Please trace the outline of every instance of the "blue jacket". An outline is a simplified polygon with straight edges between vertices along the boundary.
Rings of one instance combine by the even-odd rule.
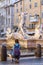
[[[13,46],[12,55],[14,55],[14,49],[16,49],[16,48],[20,50],[20,44],[17,43]]]
[[[20,49],[20,44],[16,43],[14,46],[14,50],[15,48]]]

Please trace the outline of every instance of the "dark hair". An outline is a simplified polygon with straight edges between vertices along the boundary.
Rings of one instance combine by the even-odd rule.
[[[15,43],[19,43],[19,40],[17,39],[15,39]]]

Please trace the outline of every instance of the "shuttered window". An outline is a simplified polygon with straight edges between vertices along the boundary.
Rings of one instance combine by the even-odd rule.
[[[32,29],[36,28],[35,27],[35,24],[29,24],[29,28]]]
[[[41,5],[43,5],[43,0],[41,0]]]

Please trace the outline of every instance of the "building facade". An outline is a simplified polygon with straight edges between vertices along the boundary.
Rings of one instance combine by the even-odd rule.
[[[39,35],[41,36],[36,40],[37,39],[32,39],[27,41],[27,43],[32,44],[34,46],[33,42],[34,43],[36,43],[37,44],[43,42],[42,40],[43,38],[43,0],[20,0],[14,3],[14,13],[15,11],[14,15],[15,14],[14,18],[15,22],[14,20],[14,25],[19,26],[19,24],[21,20],[20,17],[22,16],[20,15],[22,12],[25,13],[23,12],[27,13],[27,14],[24,19],[25,20],[25,24],[27,28],[28,32],[29,31],[28,35],[32,36],[33,35],[34,37],[33,32],[34,34],[36,29],[39,30],[39,31],[41,34],[42,35],[38,34]],[[35,32],[37,33],[37,31]],[[37,36],[35,37],[37,38]],[[31,43],[31,41],[32,41],[32,42]],[[43,45],[43,44],[42,43],[42,45]]]
[[[14,16],[14,25],[17,25],[17,27],[20,22],[20,18],[19,20],[20,16],[20,15],[23,11],[23,1],[21,0],[22,1],[18,1],[14,3],[14,13],[15,11]]]
[[[6,21],[6,31],[9,27],[11,30],[12,31],[14,24],[14,6],[12,5],[5,7],[6,13],[6,19],[5,17]]]
[[[14,7],[12,2],[12,0],[4,0],[4,1],[1,1],[1,4],[0,4],[0,14],[1,14],[1,16],[3,16],[2,21],[3,22],[3,25],[1,25],[1,28],[2,28],[2,26],[5,26],[3,28],[4,31],[2,31],[6,33],[7,30],[9,28],[12,32],[13,24],[14,24]],[[0,23],[1,23],[1,20]],[[4,18],[4,20],[3,19]],[[4,22],[3,21],[4,21]]]
[[[40,13],[41,15],[40,8],[40,1],[39,0],[33,1],[35,0],[31,1],[33,0],[20,0],[14,3],[14,13],[15,11],[14,15],[15,14],[14,18],[15,22],[14,20],[16,26],[17,25],[20,23],[21,19],[20,19],[22,11],[24,14],[24,12],[28,14],[25,15],[24,21],[25,19],[25,24],[30,32],[32,32],[32,29],[34,31],[36,26],[38,26],[39,25],[40,27]],[[32,19],[33,17],[33,21]]]
[[[4,12],[6,12],[4,8],[0,8],[0,35],[1,33],[5,33],[5,31],[6,27],[5,29],[6,25],[5,23],[6,23],[5,19],[6,13]]]

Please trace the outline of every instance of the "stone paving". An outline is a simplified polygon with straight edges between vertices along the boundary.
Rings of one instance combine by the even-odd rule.
[[[0,65],[43,65],[43,55],[42,58],[36,58],[35,56],[33,57],[28,57],[20,58],[20,60],[19,64],[15,64],[14,60],[13,62],[11,62],[11,58],[9,57],[7,58],[7,62],[4,62],[0,61]],[[29,54],[31,53],[24,53],[28,55]],[[23,52],[22,54],[24,54]]]
[[[30,57],[20,58],[20,62],[17,64],[14,63],[16,62],[11,62],[11,58],[8,57],[7,60],[7,62],[4,62],[0,61],[0,65],[43,65],[43,57],[38,59],[39,58],[34,57]],[[21,53],[21,56],[23,54],[27,54],[27,55],[31,53]],[[33,52],[32,54],[34,54]],[[43,54],[42,53],[42,55],[43,55]]]
[[[11,58],[8,58],[7,62],[1,62],[0,60],[0,65],[43,65],[43,57],[41,58],[29,57],[25,57],[27,58],[20,58],[19,62],[20,61],[18,64],[15,64],[14,60],[13,62],[11,62]]]

